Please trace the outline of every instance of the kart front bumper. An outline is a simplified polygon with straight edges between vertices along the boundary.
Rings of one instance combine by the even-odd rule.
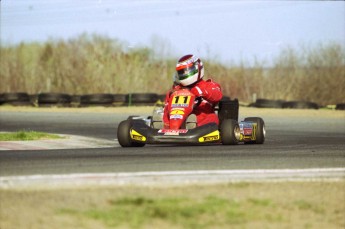
[[[130,133],[130,137],[132,141],[140,143],[151,144],[204,144],[211,143],[220,142],[220,133],[218,129],[218,125],[214,123],[207,124],[193,129],[174,130],[168,129],[156,129],[152,128],[147,125],[142,121],[138,120],[132,122]]]

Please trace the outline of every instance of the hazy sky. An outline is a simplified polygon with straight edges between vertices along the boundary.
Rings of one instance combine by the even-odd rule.
[[[170,54],[177,57],[189,53],[193,53],[205,58],[214,58],[226,62],[244,60],[252,61],[256,57],[260,60],[270,60],[278,54],[282,49],[288,46],[295,48],[305,45],[317,45],[321,43],[337,42],[345,45],[345,1],[339,1],[206,1],[156,1],[144,1],[76,0],[1,0],[1,28],[1,45],[14,44],[21,42],[44,41],[48,39],[60,38],[67,39],[75,37],[84,32],[95,33],[117,39],[125,43],[127,48],[144,47],[154,47],[162,55]]]

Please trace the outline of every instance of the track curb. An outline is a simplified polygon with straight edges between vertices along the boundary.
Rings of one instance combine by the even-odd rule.
[[[45,189],[56,188],[70,188],[90,186],[162,186],[166,187],[179,185],[208,184],[236,183],[241,182],[307,182],[324,181],[345,182],[345,168],[310,168],[308,169],[264,169],[242,170],[210,170],[188,171],[172,171],[150,172],[137,172],[105,173],[65,174],[15,176],[0,177],[0,189],[25,188]]]
[[[57,134],[63,138],[59,139],[47,139],[43,140],[21,141],[0,141],[0,151],[11,150],[42,150],[63,149],[67,149],[90,148],[109,148],[118,145],[117,141],[113,140],[108,140],[96,138],[87,137],[74,135]]]

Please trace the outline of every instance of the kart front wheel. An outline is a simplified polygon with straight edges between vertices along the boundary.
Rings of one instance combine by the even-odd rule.
[[[127,120],[120,122],[120,123],[117,130],[117,136],[119,144],[123,147],[142,147],[146,144],[144,143],[140,143],[132,141],[131,137],[130,139],[131,124],[131,120]]]
[[[258,117],[249,117],[244,119],[244,122],[252,122],[257,124],[255,136],[256,140],[248,142],[245,143],[248,143],[263,144],[265,140],[266,133],[265,124],[262,118]]]
[[[237,121],[232,119],[226,119],[221,123],[220,130],[221,140],[223,145],[234,145],[238,144],[240,137],[240,129],[239,125]]]

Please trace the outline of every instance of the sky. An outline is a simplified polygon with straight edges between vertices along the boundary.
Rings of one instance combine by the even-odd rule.
[[[345,1],[257,1],[183,0],[149,0],[72,0],[0,0],[0,37],[1,45],[16,44],[23,42],[42,42],[52,39],[69,39],[74,38],[83,33],[103,35],[123,42],[126,48],[130,49],[143,47],[154,48],[158,55],[180,57],[189,53],[195,54],[202,58],[213,59],[226,63],[243,61],[251,63],[255,60],[269,62],[280,54],[282,50],[288,47],[297,49],[303,46],[315,46],[335,42],[345,46]]]

